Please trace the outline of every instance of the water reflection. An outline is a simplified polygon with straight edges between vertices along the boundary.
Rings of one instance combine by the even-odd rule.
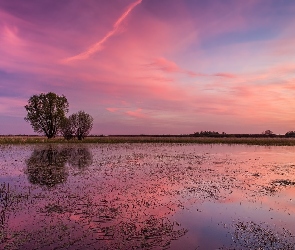
[[[0,165],[0,169],[8,173],[6,178],[13,189],[13,200],[17,201],[21,197],[27,197],[9,209],[0,206],[5,215],[0,218],[6,226],[7,237],[3,241],[4,232],[0,232],[0,249],[16,246],[12,249],[81,249],[86,246],[91,249],[246,249],[270,248],[274,246],[285,250],[294,245],[295,204],[292,199],[295,191],[295,166],[294,161],[295,151],[279,147],[269,149],[238,146],[234,147],[189,145],[137,144],[91,145],[91,152],[85,146],[70,144],[36,148],[32,153],[32,146],[4,148],[0,153],[3,160]],[[23,176],[23,159],[26,159],[26,177]],[[275,230],[281,226],[290,231]],[[76,172],[84,174],[75,176]],[[40,185],[49,189],[39,188]]]
[[[91,153],[88,149],[87,147],[81,147],[77,148],[73,148],[68,150],[68,157],[69,155],[68,161],[69,165],[78,170],[82,171],[86,169],[91,165],[93,161],[93,157]]]
[[[252,221],[239,221],[233,224],[234,232],[232,237],[234,242],[239,249],[243,248],[244,249],[250,248],[253,249],[294,249],[294,242],[290,242],[293,237],[291,232],[284,228],[280,229],[271,227],[265,223],[261,223],[259,224]]]
[[[27,167],[26,174],[27,172],[29,182],[33,184],[38,184],[42,186],[50,187],[54,187],[58,184],[65,182],[68,176],[68,172],[65,165],[67,160],[67,151],[61,149],[50,146],[48,148],[39,150],[35,149],[28,160],[26,161]]]
[[[5,229],[7,218],[6,212],[8,209],[10,205],[9,192],[9,186],[7,186],[4,182],[0,187],[0,244],[4,242],[6,238],[6,233]]]
[[[101,232],[97,239],[102,240],[111,240],[109,245],[107,249],[153,249],[158,248],[167,249],[170,245],[172,240],[176,240],[186,234],[187,230],[181,228],[177,228],[176,224],[171,222],[168,218],[157,218],[152,216],[141,222],[137,221],[121,222],[115,225],[101,228]]]
[[[66,164],[68,162],[69,166],[80,171],[84,170],[92,164],[92,155],[87,147],[72,147],[74,148],[65,147],[67,148],[51,145],[46,148],[40,149],[35,149],[32,153],[29,159],[26,160],[27,167],[26,172],[29,182],[33,184],[36,184],[50,188],[54,187],[58,184],[64,183],[66,181],[69,174]]]
[[[16,192],[15,190],[10,188],[10,184],[3,182],[5,183],[0,183],[0,249],[5,249],[7,248],[1,246],[6,244],[12,237],[11,236],[12,234],[10,228],[9,229],[10,223],[9,225],[11,214],[19,209],[19,205],[25,205],[26,201],[27,201],[29,196],[28,194]],[[8,247],[7,249],[15,249],[11,246],[7,245]]]

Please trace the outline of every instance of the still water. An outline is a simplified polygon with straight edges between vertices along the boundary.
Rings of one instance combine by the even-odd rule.
[[[89,144],[64,145],[26,145],[0,146],[0,249],[233,249],[295,249],[295,147],[275,147],[236,145],[152,144]]]

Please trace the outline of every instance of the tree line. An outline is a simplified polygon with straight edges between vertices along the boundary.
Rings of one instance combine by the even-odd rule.
[[[35,132],[44,134],[48,139],[53,138],[59,134],[61,134],[65,139],[69,140],[76,137],[79,141],[80,140],[84,139],[90,132],[93,126],[93,120],[92,116],[83,111],[79,111],[67,117],[66,116],[69,110],[69,104],[67,99],[64,95],[60,96],[52,92],[46,93],[48,94],[42,93],[38,95],[34,95],[28,99],[28,103],[25,107],[27,115],[24,119],[31,124]]]
[[[189,134],[188,136],[199,137],[235,137],[239,138],[244,137],[254,138],[267,137],[285,137],[289,138],[291,137],[295,137],[295,131],[289,131],[283,135],[278,135],[273,132],[274,131],[269,130],[265,130],[260,134],[228,134],[224,132],[220,133],[215,131],[206,131],[194,132],[193,134]]]

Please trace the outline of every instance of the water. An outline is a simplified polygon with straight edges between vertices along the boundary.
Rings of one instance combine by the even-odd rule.
[[[235,145],[152,144],[114,144],[66,145],[50,145],[0,146],[0,248],[9,249],[190,249],[295,249],[295,200],[295,147],[274,147]]]

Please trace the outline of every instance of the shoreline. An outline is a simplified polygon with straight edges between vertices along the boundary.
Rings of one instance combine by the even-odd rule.
[[[0,136],[0,145],[17,144],[41,144],[60,143],[64,144],[81,143],[101,143],[105,144],[124,143],[182,143],[205,144],[240,144],[251,145],[274,146],[295,146],[295,138],[278,138],[274,137],[262,138],[252,138],[220,137],[191,137],[187,136],[183,137],[179,136],[116,136],[106,136],[94,137],[90,136],[81,141],[76,139],[66,140],[62,137],[56,137],[48,140],[45,136]]]

